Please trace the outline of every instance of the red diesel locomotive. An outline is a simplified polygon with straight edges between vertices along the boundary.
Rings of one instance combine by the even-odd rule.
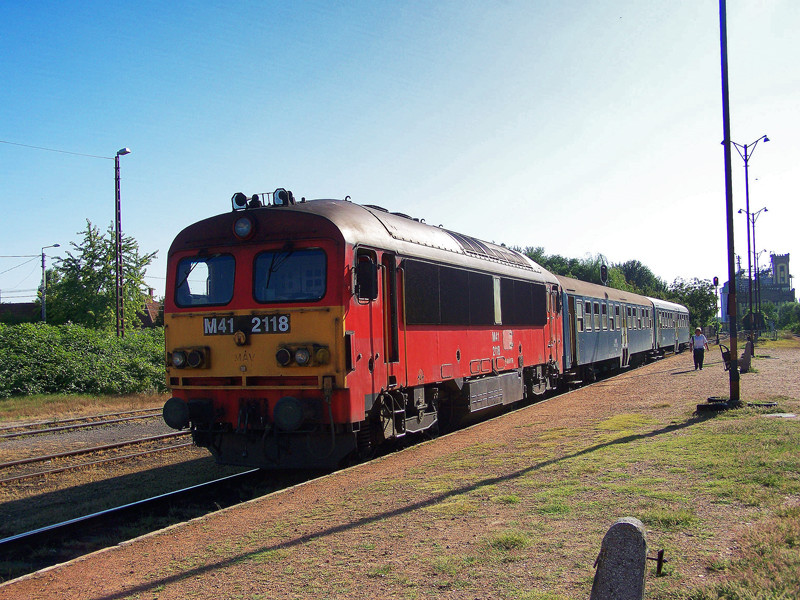
[[[167,379],[173,395],[164,406],[164,420],[175,429],[190,428],[195,443],[208,448],[220,463],[270,468],[335,468],[353,456],[369,456],[378,445],[414,432],[454,427],[501,410],[506,405],[541,395],[558,384],[563,353],[562,302],[557,278],[520,253],[372,206],[357,205],[347,200],[295,200],[290,192],[281,189],[261,197],[236,194],[232,199],[233,210],[190,225],[177,236],[169,250],[165,311]]]

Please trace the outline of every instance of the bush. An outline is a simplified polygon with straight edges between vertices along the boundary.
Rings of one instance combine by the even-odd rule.
[[[112,334],[72,324],[54,326],[41,323],[29,323],[16,325],[0,325],[0,398],[18,395],[64,393],[77,393],[97,395],[122,394],[165,391],[164,342],[164,329],[150,329],[131,332],[124,339]]]

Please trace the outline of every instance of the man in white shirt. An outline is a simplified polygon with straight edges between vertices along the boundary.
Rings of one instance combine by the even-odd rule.
[[[705,350],[709,348],[707,338],[703,335],[701,327],[696,327],[695,334],[692,338],[693,353],[695,369],[703,370],[704,354]]]

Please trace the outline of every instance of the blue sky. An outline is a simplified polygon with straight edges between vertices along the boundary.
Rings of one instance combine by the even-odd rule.
[[[421,2],[31,2],[7,0],[0,5],[0,141],[0,170],[0,255],[37,255],[43,246],[60,243],[47,257],[58,256],[83,230],[87,219],[104,229],[113,222],[114,170],[112,156],[125,146],[133,152],[121,158],[123,231],[139,241],[142,251],[160,253],[148,273],[148,282],[162,295],[166,253],[173,237],[189,223],[230,209],[230,195],[290,188],[298,198],[351,198],[354,202],[384,206],[481,239],[576,257],[601,253],[614,263],[638,258],[668,283],[678,277],[727,278],[718,3],[712,0]],[[793,0],[728,0],[728,26],[732,140],[745,144],[769,134],[770,143],[759,143],[750,161],[750,209],[769,208],[756,220],[757,249],[793,254],[792,271],[800,264],[796,167],[800,162],[800,73],[795,33],[800,30],[800,3]],[[0,257],[0,299],[30,299],[41,278],[40,260]],[[743,160],[733,152],[734,208],[745,207]],[[736,214],[736,249],[746,267],[745,216]],[[15,144],[63,150],[81,155],[45,151]]]

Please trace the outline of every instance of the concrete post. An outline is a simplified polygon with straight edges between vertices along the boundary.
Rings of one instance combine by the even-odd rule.
[[[601,549],[595,564],[596,570],[590,600],[644,600],[645,572],[647,556],[647,547],[644,526],[637,518],[626,517],[619,520],[611,527],[602,540]]]

